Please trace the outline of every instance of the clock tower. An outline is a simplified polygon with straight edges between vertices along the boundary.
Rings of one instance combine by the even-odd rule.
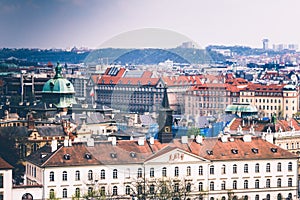
[[[167,93],[167,88],[164,89],[164,94],[162,102],[162,107],[159,111],[158,124],[159,125],[158,140],[162,143],[167,143],[172,142],[173,138],[172,129],[172,123],[173,119],[172,114],[173,110],[171,108],[170,110],[169,103]]]

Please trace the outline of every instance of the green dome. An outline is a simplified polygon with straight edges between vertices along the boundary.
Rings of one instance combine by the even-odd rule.
[[[43,87],[42,93],[51,93],[68,94],[75,94],[75,91],[72,83],[66,79],[62,77],[61,72],[61,67],[58,63],[55,69],[56,73],[54,77],[46,82]]]
[[[61,72],[61,67],[58,63],[55,69],[56,73],[54,77],[46,82],[43,87],[42,93],[43,97],[43,101],[49,103],[53,104],[58,108],[66,108],[71,106],[76,103],[74,96],[75,92],[73,85],[70,81],[62,77]]]
[[[49,80],[44,84],[42,92],[45,93],[52,93],[69,94],[75,94],[75,91],[73,86],[71,82],[66,79],[62,78],[59,78],[57,79],[54,78]]]

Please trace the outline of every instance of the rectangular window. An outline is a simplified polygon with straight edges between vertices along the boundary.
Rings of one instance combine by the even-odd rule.
[[[0,174],[0,188],[3,188],[3,174]]]
[[[4,196],[3,192],[0,192],[0,200],[4,200]]]

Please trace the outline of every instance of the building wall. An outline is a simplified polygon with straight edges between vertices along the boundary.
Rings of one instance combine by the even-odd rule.
[[[202,193],[205,200],[210,198],[219,199],[224,196],[227,199],[228,192],[234,196],[240,197],[248,195],[249,199],[255,199],[255,195],[259,195],[259,199],[265,198],[270,193],[271,199],[275,199],[279,193],[285,198],[291,193],[294,199],[297,197],[297,159],[277,159],[255,160],[231,160],[209,161],[200,158],[188,157],[191,155],[184,153],[176,152],[167,153],[155,159],[150,160],[143,164],[129,164],[125,163],[90,166],[70,166],[46,168],[44,173],[36,173],[44,177],[44,182],[42,178],[35,177],[36,183],[43,182],[45,197],[49,197],[51,188],[53,189],[57,197],[65,200],[70,199],[75,193],[76,188],[80,189],[81,194],[87,194],[88,188],[98,189],[105,187],[106,197],[111,197],[112,193],[113,187],[117,186],[118,192],[118,196],[124,198],[130,198],[130,195],[125,195],[125,189],[128,184],[133,189],[135,194],[137,194],[136,188],[138,183],[143,183],[144,179],[148,185],[151,183],[155,184],[157,180],[167,180],[176,181],[181,184],[187,183],[191,183],[191,191],[188,196],[198,196]],[[100,172],[103,168],[105,171],[105,179],[101,181]],[[76,170],[80,170],[80,180],[76,181],[75,176]],[[88,181],[88,175],[90,169],[93,173],[93,179]],[[116,179],[113,178],[113,170],[117,168],[118,174]],[[67,172],[67,180],[63,181],[62,177],[63,171]],[[54,172],[54,181],[49,181],[50,172]],[[150,168],[154,168],[154,177],[150,177]],[[61,197],[65,188],[67,191],[67,198]],[[166,169],[166,177],[161,176],[164,166]],[[139,168],[143,171],[140,179],[137,174]],[[237,164],[237,173],[233,173],[233,165]],[[266,180],[270,178],[270,188],[266,187]],[[248,172],[244,172],[244,165],[248,163]],[[203,173],[199,175],[199,166],[203,166]],[[237,188],[233,189],[233,181],[237,180]],[[178,167],[179,171],[178,176],[175,176],[175,167]],[[203,185],[203,189],[199,192],[199,185],[200,181]],[[244,183],[246,179],[248,182],[248,188],[244,188]],[[255,164],[259,164],[259,171],[255,171]],[[259,180],[259,187],[255,189],[255,182]],[[270,163],[270,171],[267,171],[267,163]],[[281,163],[281,171],[278,170],[278,163]],[[292,186],[288,185],[288,179],[291,179]],[[276,185],[281,178],[281,186]],[[225,188],[221,188],[224,182],[226,183]],[[288,168],[289,163],[291,163],[292,169]],[[210,188],[213,181],[214,187]],[[223,164],[227,170],[223,170]],[[188,173],[188,167],[190,167],[190,173]],[[210,171],[213,166],[213,173]]]
[[[8,170],[2,169],[0,171],[0,176],[4,177],[3,178],[3,185],[2,189],[0,186],[0,195],[3,195],[3,199],[6,200],[14,200],[10,197],[12,196],[12,169],[6,169]]]

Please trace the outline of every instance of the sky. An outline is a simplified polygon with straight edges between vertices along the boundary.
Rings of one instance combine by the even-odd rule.
[[[273,44],[300,44],[300,28],[298,22],[300,18],[300,0],[294,0],[0,0],[0,48],[57,48],[84,47],[93,48],[110,47],[128,47],[132,46],[149,47],[164,47],[177,46],[182,42],[189,40],[194,42],[201,48],[210,45],[239,45],[262,48],[262,39],[269,38],[269,47]]]

